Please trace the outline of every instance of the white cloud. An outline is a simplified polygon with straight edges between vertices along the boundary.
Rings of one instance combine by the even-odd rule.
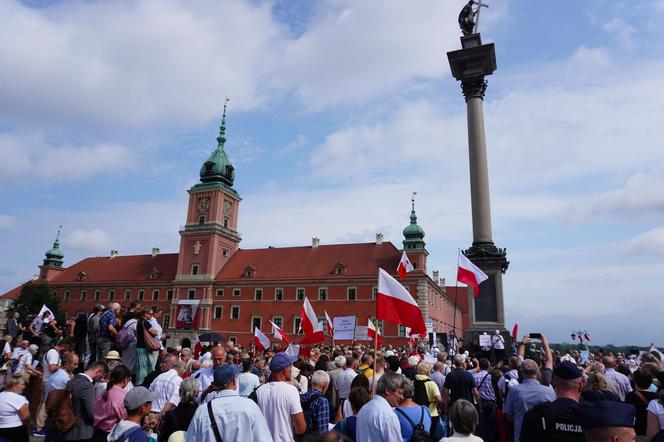
[[[101,254],[104,252],[108,253],[112,246],[112,242],[108,233],[102,229],[96,228],[90,230],[78,229],[78,228],[64,236],[62,242],[68,245],[67,247],[84,253]]]
[[[658,227],[643,233],[642,233],[627,241],[623,246],[623,250],[630,255],[639,256],[660,256],[664,257],[664,227]]]
[[[72,146],[68,145],[56,146],[49,144],[41,135],[20,133],[16,134],[0,133],[0,181],[29,177],[50,182],[60,182],[84,179],[97,174],[110,173],[132,169],[135,161],[133,152],[121,145],[104,143],[88,146]]]
[[[14,216],[6,215],[0,215],[0,230],[3,230],[8,229],[14,226],[16,222],[16,218]]]
[[[308,143],[308,139],[302,134],[298,134],[293,141],[290,142],[278,149],[276,151],[278,155],[284,155],[296,151],[301,150]]]

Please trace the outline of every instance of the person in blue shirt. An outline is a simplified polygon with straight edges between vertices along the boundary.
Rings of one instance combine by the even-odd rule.
[[[431,427],[431,416],[428,407],[420,405],[413,401],[414,391],[414,383],[410,379],[406,379],[403,384],[403,395],[404,399],[399,404],[398,408],[395,408],[395,412],[399,420],[403,442],[410,442],[415,430],[415,426],[421,423],[427,432]]]

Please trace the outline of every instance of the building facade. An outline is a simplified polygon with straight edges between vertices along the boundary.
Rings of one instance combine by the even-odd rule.
[[[307,297],[322,321],[326,311],[331,317],[356,315],[358,325],[366,325],[369,318],[375,319],[378,267],[394,274],[404,249],[415,267],[403,283],[419,304],[432,331],[447,334],[455,324],[458,331],[462,323],[462,310],[457,308],[435,272],[429,277],[423,229],[418,225],[414,199],[411,206],[410,222],[404,230],[403,250],[377,234],[375,242],[324,245],[315,237],[308,246],[252,249],[240,249],[241,236],[238,227],[241,197],[234,188],[235,171],[225,152],[225,112],[216,147],[200,169],[200,182],[188,190],[189,198],[185,225],[180,231],[180,247],[178,253],[162,253],[157,249],[146,255],[123,256],[112,250],[109,256],[87,258],[64,268],[64,257],[58,237],[40,267],[39,280],[47,283],[62,300],[61,310],[68,317],[91,310],[95,304],[106,304],[115,301],[127,306],[131,301],[141,301],[143,305],[157,305],[165,312],[163,322],[170,335],[169,345],[190,344],[195,334],[214,331],[244,345],[253,341],[254,326],[271,335],[271,320],[290,335],[298,334],[302,301]],[[378,322],[386,343],[403,344],[407,339],[404,327],[393,324]],[[179,309],[184,304],[196,304],[197,320],[192,329],[176,326]],[[3,295],[4,299],[13,297],[21,290],[17,288]]]

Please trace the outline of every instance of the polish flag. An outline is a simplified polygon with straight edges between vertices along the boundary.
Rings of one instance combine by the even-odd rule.
[[[417,303],[406,289],[383,269],[379,268],[378,280],[377,311],[376,319],[383,320],[411,327],[415,333],[426,333],[426,327],[422,312]]]
[[[262,352],[266,350],[270,347],[270,341],[268,337],[257,327],[255,327],[255,331],[254,340],[256,346],[258,350]]]
[[[410,261],[404,249],[400,262],[397,267],[397,271],[400,277],[401,281],[405,281],[407,273],[413,271],[414,267]]]
[[[512,337],[515,342],[518,340],[518,333],[519,325],[518,327],[518,322],[519,321],[515,322],[512,332]]]
[[[321,324],[318,320],[314,310],[306,296],[301,311],[301,326],[305,336],[303,340],[299,343],[304,344],[311,344],[321,342],[324,340],[323,329]]]
[[[281,328],[276,325],[273,321],[270,321],[271,326],[272,324],[273,330],[273,336],[275,340],[281,341],[287,344],[291,344],[291,340],[287,337]]]
[[[198,335],[197,333],[195,336],[195,344],[193,352],[194,354],[194,359],[198,359],[202,350],[202,346]]]
[[[479,285],[484,281],[488,279],[488,276],[479,268],[470,261],[464,254],[459,251],[459,264],[457,276],[457,281],[467,284],[469,286],[474,288],[474,295],[476,298],[479,294]]]
[[[377,344],[380,348],[382,341],[382,336],[380,335],[380,331],[377,332],[376,328],[370,318],[368,320],[368,327],[367,334],[368,332],[368,337],[372,342],[375,337],[377,333],[378,335],[377,340],[378,338]]]
[[[327,326],[328,335],[330,336],[333,336],[333,322],[332,320],[326,311],[325,310],[325,314]]]

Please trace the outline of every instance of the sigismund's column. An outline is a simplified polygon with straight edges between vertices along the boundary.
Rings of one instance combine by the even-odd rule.
[[[473,236],[472,246],[463,252],[471,261],[485,272],[489,279],[480,285],[480,295],[475,298],[470,289],[468,292],[469,304],[469,328],[464,331],[465,344],[469,345],[476,340],[479,333],[486,331],[492,335],[496,329],[506,333],[505,327],[502,276],[508,268],[505,249],[497,248],[492,239],[488,166],[483,111],[483,102],[487,86],[486,76],[491,75],[496,69],[495,47],[493,43],[483,44],[472,19],[477,12],[465,9],[460,16],[459,20],[464,34],[461,38],[462,49],[447,53],[452,74],[460,83],[467,107],[469,157]],[[465,28],[462,20],[469,21],[472,25]]]

